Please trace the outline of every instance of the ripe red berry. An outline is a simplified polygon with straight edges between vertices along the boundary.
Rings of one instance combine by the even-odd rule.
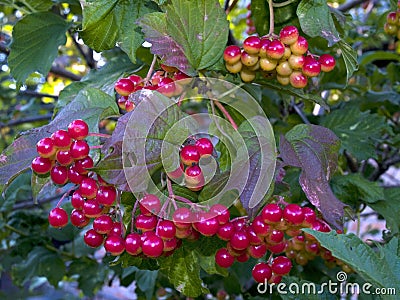
[[[263,241],[262,237],[260,238],[255,232],[251,226],[249,227],[247,227],[246,230],[249,238],[250,244],[251,245],[259,245],[263,243]]]
[[[261,38],[260,42],[260,46],[259,55],[261,58],[266,58],[267,56],[267,49],[269,45],[271,42],[271,40],[266,38]]]
[[[164,95],[168,97],[172,97],[174,95],[176,88],[174,81],[171,78],[167,77],[163,77],[158,84],[159,88],[157,90]]]
[[[113,220],[112,219],[109,215],[104,215],[104,214],[95,218],[93,222],[93,229],[97,232],[101,234],[107,234],[111,232],[113,224]]]
[[[199,150],[195,145],[186,145],[181,149],[180,154],[180,158],[183,163],[184,164],[188,166],[192,166],[192,164],[198,164],[200,159],[200,155]]]
[[[140,210],[143,215],[147,215],[149,216],[153,214],[156,215],[160,212],[161,208],[161,203],[159,199],[156,195],[150,194],[146,194],[141,200],[140,198],[139,204]]]
[[[231,45],[225,48],[227,49],[224,50],[223,57],[224,59],[227,63],[232,65],[240,61],[241,55],[241,50],[238,46],[234,45]]]
[[[292,25],[289,25],[282,28],[279,35],[281,42],[287,45],[290,45],[296,42],[299,36],[299,33],[298,28]]]
[[[261,47],[261,42],[259,37],[255,36],[249,36],[244,40],[243,45],[244,51],[245,51],[250,54],[258,54]]]
[[[126,78],[121,78],[115,83],[114,87],[117,93],[123,96],[127,96],[133,92],[135,88],[135,85],[130,79]]]
[[[176,232],[176,228],[174,223],[172,221],[166,220],[160,220],[158,223],[156,233],[157,231],[158,236],[162,238],[164,240],[169,240],[175,237]]]
[[[292,264],[290,259],[284,256],[277,256],[279,257],[275,257],[272,263],[271,268],[274,274],[282,276],[288,274],[290,271],[292,267]]]
[[[121,236],[111,235],[113,236],[108,236],[104,242],[104,247],[107,252],[114,256],[117,256],[121,254],[125,251],[125,241]]]
[[[307,56],[306,58],[305,56],[304,66],[303,64],[302,70],[303,74],[309,77],[314,77],[319,75],[321,71],[321,65],[316,59],[311,56]]]
[[[134,83],[135,87],[141,84],[142,84],[142,82],[143,80],[141,76],[135,74],[131,74],[133,75],[128,76],[128,79]]]
[[[66,184],[68,181],[68,171],[67,167],[58,165],[59,166],[55,166],[51,169],[50,174],[51,179],[55,184],[62,185]]]
[[[195,145],[197,148],[200,157],[207,157],[212,155],[214,147],[213,146],[212,142],[207,138],[201,138],[196,141]]]
[[[163,250],[164,252],[168,252],[172,251],[177,248],[179,243],[177,238],[173,237],[172,239],[167,239],[169,240],[163,239],[164,246],[163,244]],[[180,239],[179,241],[181,241]]]
[[[84,121],[80,119],[77,119],[73,121],[68,125],[68,132],[71,137],[76,140],[81,140],[86,138],[89,132],[89,128],[87,123]]]
[[[98,190],[97,183],[93,178],[89,178],[87,177],[82,180],[82,181],[79,188],[79,191],[82,196],[89,199],[95,198]]]
[[[302,55],[306,53],[308,49],[308,42],[304,37],[300,36],[299,36],[297,40],[297,41],[290,45],[290,49],[293,55]]]
[[[295,71],[290,74],[289,79],[291,85],[296,88],[303,88],[307,86],[308,82],[308,80],[306,76],[300,71]]]
[[[184,167],[182,163],[183,162],[181,162],[179,167],[173,171],[172,172],[168,172],[167,174],[169,178],[174,179],[178,179],[182,177],[184,173],[183,174],[184,170]]]
[[[281,208],[277,204],[273,203],[268,203],[263,209],[261,215],[265,223],[270,224],[280,222],[283,213]]]
[[[56,159],[59,164],[63,166],[67,166],[71,165],[74,161],[74,160],[71,155],[69,151],[70,150],[58,150],[56,154]]]
[[[52,134],[51,137],[54,142],[54,144],[57,148],[62,149],[69,149],[70,146],[72,142],[72,139],[68,132],[65,130],[58,130]]]
[[[76,209],[82,210],[85,200],[80,193],[79,190],[75,190],[71,197],[71,205]]]
[[[237,250],[243,250],[247,248],[250,244],[250,240],[248,234],[245,230],[241,230],[243,231],[238,231],[233,234],[230,240],[231,247]]]
[[[272,272],[271,267],[266,263],[262,262],[255,265],[252,270],[252,275],[255,281],[259,283],[264,283],[268,281],[272,276]]]
[[[69,181],[75,184],[81,184],[81,183],[86,176],[84,175],[79,174],[77,170],[76,171],[75,166],[70,166],[68,172],[68,177]]]
[[[215,205],[211,206],[209,211],[211,215],[217,218],[218,222],[220,225],[224,224],[228,222],[230,218],[230,214],[228,209],[225,205],[219,204],[213,204]]]
[[[268,248],[269,251],[275,254],[281,253],[285,251],[287,247],[287,243],[288,242],[284,241],[280,243],[275,245],[269,245]]]
[[[79,174],[84,175],[88,174],[89,173],[89,169],[93,168],[94,164],[94,163],[91,157],[89,156],[87,156],[83,158],[76,161],[75,162],[74,167],[75,165],[75,169]]]
[[[98,247],[102,244],[104,239],[103,235],[102,235],[98,233],[93,229],[91,229],[87,231],[86,232],[84,235],[84,242],[89,246],[93,248],[97,248]]]
[[[160,256],[163,252],[164,247],[164,243],[162,239],[158,236],[154,234],[155,235],[150,235],[142,241],[142,250],[143,254],[149,257],[155,258]]]
[[[50,159],[41,157],[40,156],[35,158],[34,158],[31,164],[31,167],[33,171],[37,174],[42,175],[49,173],[52,168],[53,163],[52,162]]]
[[[71,213],[70,217],[71,223],[71,224],[75,226],[75,227],[82,228],[89,224],[90,220],[90,219],[86,217],[82,210],[78,209],[74,209]]]
[[[185,171],[185,182],[187,187],[192,190],[196,191],[201,189],[204,185],[204,177],[201,168],[197,165],[192,165],[194,166],[187,167]]]
[[[230,240],[235,230],[233,223],[229,222],[227,223],[222,225],[218,228],[217,235],[221,240],[228,241]]]
[[[303,223],[305,226],[306,227],[310,227],[316,220],[316,214],[314,210],[312,208],[308,207],[302,207],[303,215],[304,215],[304,219]]]
[[[264,222],[261,215],[254,217],[252,224],[251,225],[251,226],[254,231],[258,236],[263,237],[267,236],[269,232],[270,228],[269,225]]]
[[[70,151],[71,156],[76,160],[86,158],[84,157],[88,156],[90,150],[89,146],[86,141],[82,140],[76,140],[71,144]]]
[[[229,252],[226,248],[222,248],[218,250],[215,255],[215,261],[219,266],[224,268],[228,268],[234,263],[235,259],[236,258],[229,253]]]
[[[108,235],[112,235],[123,236],[125,233],[126,228],[125,227],[121,222],[113,222],[111,230]]]
[[[83,209],[82,209],[86,217],[87,216],[89,218],[95,218],[101,215],[103,209],[95,199],[88,199],[84,202],[83,207]]]
[[[100,204],[104,206],[109,206],[113,205],[116,199],[117,195],[117,193],[115,187],[111,186],[100,186],[97,191],[96,199],[98,202]]]
[[[292,224],[296,224],[294,225],[300,224],[302,223],[304,219],[304,215],[302,209],[299,205],[295,204],[289,204],[284,208],[283,212],[283,216],[286,221]]]
[[[142,252],[141,245],[141,238],[139,234],[135,233],[131,233],[127,235],[125,239],[125,249],[127,253],[134,256],[139,254]]]
[[[175,236],[179,239],[183,239],[187,238],[192,235],[192,231],[195,230],[191,228],[193,227],[183,228],[176,227],[176,232]]]
[[[140,214],[136,217],[135,221],[135,225],[137,229],[137,230],[141,230],[143,232],[148,231],[152,231],[156,228],[157,222],[158,221],[156,216],[152,215],[151,216],[147,216],[142,214]]]
[[[178,84],[179,84],[183,86],[188,84],[192,81],[192,77],[191,77],[180,71],[179,71],[175,73],[174,72],[173,79],[177,85]]]
[[[56,152],[57,149],[52,139],[48,137],[42,139],[37,142],[36,147],[37,151],[40,156],[41,157],[45,158],[49,158],[53,156]]]
[[[259,245],[250,245],[250,246],[247,251],[250,256],[257,259],[261,258],[266,254],[267,250],[267,246],[265,244],[261,244]]]
[[[278,60],[282,58],[285,52],[285,47],[282,43],[282,42],[276,39],[270,42],[266,50],[267,57]]]
[[[212,236],[216,234],[219,228],[219,223],[216,217],[213,217],[213,215],[209,213],[199,213],[197,217],[198,221],[196,221],[193,225],[194,228],[200,233],[205,236]]]
[[[173,221],[174,223],[177,228],[186,229],[190,227],[191,227],[191,223],[195,220],[194,219],[192,212],[188,208],[184,207],[179,207],[173,214]]]
[[[285,235],[283,231],[275,229],[272,229],[267,237],[267,239],[268,243],[273,244],[277,244],[282,242],[284,238]]]
[[[335,58],[331,55],[327,54],[324,54],[320,56],[319,60],[318,60],[321,66],[321,70],[324,72],[329,72],[333,70],[336,64]]]
[[[62,208],[60,207],[56,207],[49,212],[48,219],[49,223],[52,227],[59,228],[65,227],[68,223],[68,215],[66,211]]]

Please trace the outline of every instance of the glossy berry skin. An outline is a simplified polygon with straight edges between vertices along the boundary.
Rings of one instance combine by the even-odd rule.
[[[199,153],[200,157],[208,157],[212,155],[214,147],[210,139],[206,138],[200,138],[195,142],[195,146],[196,146]]]
[[[157,231],[158,236],[162,238],[164,240],[169,240],[175,237],[176,232],[176,228],[173,222],[169,220],[160,220],[158,223],[156,233]]]
[[[393,11],[389,13],[386,18],[388,24],[393,25],[398,25],[399,17],[397,13]]]
[[[42,175],[49,173],[52,168],[52,161],[50,160],[51,159],[40,157],[41,156],[34,158],[31,164],[31,167],[33,171],[37,174]]]
[[[230,218],[230,214],[228,209],[225,205],[219,204],[215,204],[209,208],[211,209],[209,210],[211,215],[217,218],[217,220],[220,225],[224,224],[228,222]]]
[[[193,224],[193,226],[198,232],[205,236],[212,236],[216,234],[219,228],[219,223],[216,217],[212,217],[212,214],[206,213],[202,213],[198,216],[199,220]]]
[[[121,78],[115,83],[114,87],[117,93],[123,96],[127,96],[133,92],[135,88],[135,85],[130,79],[126,78]]]
[[[277,65],[278,61],[267,57],[263,58],[261,58],[259,62],[260,64],[261,69],[265,71],[271,71],[275,70],[275,69]]]
[[[277,73],[282,76],[289,76],[292,72],[293,71],[288,61],[283,61],[279,63],[276,68]]]
[[[250,240],[248,235],[246,231],[244,230],[240,231],[238,231],[233,234],[230,241],[231,246],[236,250],[243,250],[247,248],[250,244]]]
[[[103,244],[104,236],[98,233],[93,229],[89,229],[84,235],[84,242],[89,246],[93,248],[96,248]]]
[[[309,77],[314,77],[319,75],[321,71],[321,65],[316,59],[311,56],[307,56],[305,59],[302,69],[303,74]]]
[[[240,61],[236,62],[237,63],[231,65],[231,64],[226,63],[225,66],[227,70],[231,73],[235,74],[240,72],[242,69],[243,65],[241,61]]]
[[[89,156],[87,156],[83,158],[76,161],[74,165],[77,172],[82,175],[85,175],[89,173],[89,169],[93,168],[94,164],[94,163],[91,157]]]
[[[274,244],[281,243],[283,240],[285,235],[283,231],[275,229],[272,229],[267,238],[267,241],[272,244]]]
[[[102,213],[102,208],[99,204],[95,199],[88,199],[84,202],[83,207],[83,209],[82,209],[86,217],[87,216],[89,218],[94,218],[99,217]]]
[[[262,262],[255,265],[252,270],[252,275],[255,281],[259,283],[264,283],[269,280],[272,276],[272,270],[270,266],[266,263]]]
[[[141,85],[143,80],[141,76],[134,74],[131,75],[127,77],[127,78],[134,83],[135,87],[139,85]]]
[[[71,212],[70,217],[71,224],[78,228],[82,228],[89,224],[90,220],[90,219],[86,217],[82,210],[76,209],[75,209]]]
[[[191,166],[194,164],[198,164],[200,159],[200,154],[198,148],[194,145],[186,145],[181,149],[180,154],[180,158],[183,164],[188,165],[186,166]]]
[[[240,73],[240,76],[243,82],[251,82],[255,79],[256,75],[256,73],[248,68],[243,68]]]
[[[125,251],[125,241],[121,236],[111,235],[113,236],[108,236],[104,242],[104,247],[107,252],[114,256],[117,256],[121,254]]]
[[[142,231],[143,232],[148,231],[152,231],[156,228],[157,222],[157,217],[153,215],[149,216],[143,215],[141,214],[137,216],[135,220],[135,225],[137,229]]]
[[[287,45],[290,45],[296,42],[299,36],[299,33],[298,28],[292,25],[289,25],[282,28],[279,35],[281,42]]]
[[[107,215],[101,215],[97,217],[96,217],[93,222],[93,229],[97,232],[101,234],[107,234],[111,232],[113,224],[113,221],[111,217]]]
[[[304,59],[306,58],[302,55],[290,55],[290,56],[288,60],[290,67],[295,70],[301,70],[304,64]]]
[[[258,54],[261,47],[261,42],[259,37],[255,36],[250,36],[246,38],[243,43],[243,50],[250,54]]]
[[[77,119],[73,121],[68,125],[68,132],[70,136],[70,137],[76,140],[80,140],[84,139],[88,136],[89,132],[89,128],[86,122],[80,119]]]
[[[277,74],[276,77],[277,80],[280,84],[285,86],[290,84],[290,80],[289,76],[283,76],[279,74]]]
[[[254,54],[250,54],[244,51],[241,54],[241,61],[244,66],[250,67],[256,65],[259,59],[258,55]]]
[[[302,211],[304,216],[303,225],[304,223],[305,227],[310,227],[316,220],[316,215],[315,211],[311,208],[307,207],[302,207]]]
[[[228,241],[230,240],[235,231],[234,225],[230,222],[227,223],[222,225],[218,228],[217,235],[221,240]]]
[[[187,167],[184,174],[186,186],[190,189],[194,191],[197,191],[201,189],[204,185],[204,177],[201,168],[197,165],[192,165],[194,166]]]
[[[49,212],[48,219],[49,223],[52,227],[59,228],[65,227],[68,223],[68,215],[66,211],[62,208],[58,207],[56,207]]]
[[[139,202],[139,206],[140,210],[143,215],[147,215],[149,216],[153,214],[156,215],[160,212],[161,208],[161,203],[159,199],[156,195],[150,194],[146,194]]]
[[[52,139],[48,137],[47,137],[38,141],[38,142],[36,145],[36,149],[39,155],[44,158],[49,158],[53,156],[56,152],[57,149]]]
[[[270,229],[269,225],[264,222],[261,215],[259,215],[254,218],[252,223],[251,226],[255,233],[260,237],[264,237],[268,235]]]
[[[59,185],[63,185],[67,183],[68,181],[68,168],[64,166],[55,166],[51,169],[50,174],[51,179],[55,184]]]
[[[71,199],[71,205],[76,209],[82,210],[85,200],[81,195],[79,192],[80,191],[76,191],[72,194]]]
[[[139,234],[135,233],[131,233],[127,235],[125,239],[125,249],[127,253],[134,256],[139,254],[142,252],[141,245],[141,238]]]
[[[95,198],[98,190],[97,183],[93,178],[87,178],[87,177],[83,179],[80,185],[79,191],[82,196],[86,198],[91,199]]]
[[[145,239],[142,242],[142,250],[143,254],[149,257],[155,258],[160,256],[163,252],[164,247],[164,243],[162,239],[158,236],[154,234],[155,235],[150,235]]]
[[[51,137],[54,142],[54,144],[57,148],[62,149],[69,149],[70,146],[72,142],[72,139],[68,132],[65,130],[58,130],[52,134]]]
[[[135,109],[136,105],[134,104],[135,103],[129,100],[128,99],[125,103],[125,110],[128,112],[133,111]]]
[[[304,215],[302,209],[299,205],[295,204],[289,204],[284,208],[283,213],[283,218],[288,222],[292,224],[300,224],[302,223],[304,219]]]
[[[104,206],[109,206],[113,205],[116,199],[117,195],[117,193],[115,187],[111,186],[100,186],[97,191],[96,199],[98,202],[100,204]]]
[[[236,258],[229,253],[229,252],[226,248],[222,248],[218,250],[215,255],[215,261],[219,266],[224,268],[228,268],[234,263],[235,259]]]
[[[268,250],[273,253],[276,254],[281,253],[285,251],[287,247],[287,242],[285,241],[278,244],[274,245],[272,245],[268,246]]]
[[[264,221],[264,222],[268,224],[280,222],[283,213],[281,208],[277,204],[273,203],[268,203],[263,209],[261,214]]]
[[[267,56],[267,49],[269,45],[271,42],[271,40],[266,38],[261,38],[260,43],[260,47],[259,54],[260,58],[266,58]]]
[[[75,166],[70,166],[68,172],[68,177],[69,181],[75,184],[80,184],[86,176],[84,175],[79,174],[75,168]]]
[[[278,60],[282,58],[285,52],[285,47],[280,40],[274,40],[270,42],[266,50],[267,57]]]
[[[324,54],[320,56],[319,60],[318,60],[321,66],[321,71],[325,72],[329,72],[333,70],[335,67],[336,63],[335,59],[332,55],[326,54]]]
[[[70,154],[68,150],[58,150],[56,154],[56,159],[59,164],[63,166],[67,166],[71,165],[74,161],[74,160]]]
[[[274,274],[282,276],[288,274],[290,271],[292,267],[292,264],[290,259],[285,256],[279,256],[275,258],[274,259],[272,263],[271,268]]]
[[[241,48],[235,45],[231,45],[225,48],[227,49],[224,50],[223,57],[224,59],[227,63],[232,65],[240,61],[241,57]]]
[[[167,77],[163,77],[158,84],[159,88],[157,90],[164,95],[168,97],[172,97],[174,94],[176,89],[174,81],[171,78]]]
[[[291,86],[295,87],[300,89],[306,87],[308,83],[308,80],[306,76],[300,71],[295,71],[290,74],[289,79]]]
[[[175,225],[177,228],[186,229],[190,227],[193,220],[194,220],[193,215],[189,208],[185,207],[179,207],[173,214],[173,221]]]
[[[111,230],[108,235],[112,235],[123,236],[125,233],[125,226],[120,222],[113,222]]]
[[[261,258],[265,255],[267,251],[267,246],[264,244],[260,244],[262,245],[251,245],[248,249],[247,251],[250,256],[257,259]]]
[[[70,153],[72,157],[76,160],[82,159],[89,155],[90,148],[86,141],[82,140],[77,140],[73,142],[70,147]]]
[[[290,45],[290,49],[293,55],[302,55],[306,53],[308,49],[308,42],[304,37],[300,36],[299,36],[297,40],[297,41]]]

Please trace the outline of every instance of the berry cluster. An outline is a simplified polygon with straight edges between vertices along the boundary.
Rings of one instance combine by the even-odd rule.
[[[180,151],[180,166],[174,171],[167,174],[171,179],[178,179],[184,176],[186,187],[194,191],[198,191],[202,189],[205,183],[204,175],[200,166],[199,165],[200,159],[203,158],[210,157],[213,153],[214,148],[212,142],[207,138],[200,138],[195,140],[193,144],[190,143],[183,146]]]
[[[246,16],[246,25],[248,26],[246,32],[246,34],[251,35],[255,33],[256,31],[255,25],[253,20],[252,17],[251,4],[248,4],[247,7],[248,12]]]
[[[400,1],[398,1],[397,7],[398,7],[397,11],[393,11],[389,12],[386,19],[386,23],[384,25],[384,30],[386,34],[390,35],[395,36],[400,40]]]
[[[283,85],[291,85],[296,88],[303,88],[307,86],[308,82],[308,78],[318,76],[321,72],[329,72],[334,69],[336,62],[333,56],[328,54],[324,54],[318,57],[308,52],[308,42],[304,37],[299,35],[298,29],[294,26],[289,25],[285,27],[280,31],[279,38],[272,35],[268,35],[263,37],[254,36],[250,36],[243,41],[243,49],[234,45],[229,46],[225,49],[223,57],[224,57],[226,69],[231,73],[239,73],[243,82],[252,82],[256,77],[256,72],[261,69],[263,76],[267,78],[276,78],[279,83]]]
[[[121,78],[116,82],[114,87],[116,92],[121,96],[118,100],[118,104],[120,108],[129,112],[130,111],[134,110],[135,106],[134,102],[129,97],[129,95],[139,90],[145,89],[152,90],[156,90],[164,95],[168,97],[177,96],[181,94],[183,90],[183,86],[190,83],[192,78],[175,68],[161,64],[162,70],[155,71],[151,78],[146,81],[141,76],[134,74],[125,78]]]

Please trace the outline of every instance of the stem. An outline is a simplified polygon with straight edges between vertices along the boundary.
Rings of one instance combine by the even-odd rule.
[[[100,145],[96,145],[94,146],[90,146],[89,148],[90,150],[95,149],[100,149],[104,146]]]
[[[274,3],[272,4],[274,8],[275,7],[283,7],[291,4],[297,1],[298,0],[289,0],[284,2],[278,3]]]
[[[303,111],[295,102],[293,98],[292,99],[291,103],[295,111],[300,117],[305,124],[311,124],[307,117],[306,116]]]
[[[131,232],[135,232],[134,231],[133,225],[135,220],[135,215],[137,208],[138,204],[139,206],[139,201],[137,198],[136,201],[132,210],[131,215]]]
[[[89,133],[88,136],[101,137],[106,138],[110,138],[111,136],[110,134],[96,133]]]
[[[167,185],[168,193],[170,198],[174,198],[175,195],[174,195],[172,187],[172,183],[170,179],[167,176]]]
[[[230,12],[231,12],[236,5],[238,1],[239,0],[234,0],[230,6],[225,10],[227,16]]]
[[[4,227],[9,230],[18,234],[21,236],[27,237],[29,235],[25,233],[26,232],[21,231],[18,229],[8,224],[5,224]]]
[[[52,114],[45,114],[47,115],[42,115],[24,118],[11,121],[5,124],[0,122],[0,129],[4,127],[9,127],[27,123],[35,122],[40,121],[50,120],[52,118]]]
[[[269,7],[270,19],[269,30],[269,34],[273,34],[274,32],[274,17],[273,4],[273,0],[268,0]]]
[[[179,201],[190,204],[192,204],[194,203],[189,200],[187,198],[176,195],[173,195],[173,198]]]
[[[212,100],[215,104],[225,116],[231,124],[233,128],[237,131],[238,130],[238,126],[237,125],[229,113],[221,103],[217,100]]]
[[[74,187],[70,189],[65,193],[63,195],[57,203],[56,207],[59,207],[60,206],[62,201],[64,200],[66,196],[70,194],[71,191],[75,189],[75,187]]]
[[[155,65],[157,61],[157,56],[155,55],[154,54],[153,59],[147,74],[144,80],[145,84],[149,81],[154,70]]]

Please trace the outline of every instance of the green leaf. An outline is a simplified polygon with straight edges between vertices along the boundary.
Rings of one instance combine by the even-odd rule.
[[[300,175],[299,182],[304,192],[309,200],[322,214],[325,220],[337,228],[342,229],[344,210],[345,205],[335,197],[328,182],[332,175],[336,169],[338,161],[338,151],[340,146],[340,142],[333,132],[326,128],[319,126],[302,124],[296,126],[289,131],[285,136],[281,136],[279,149],[283,164],[301,168],[302,170]]]
[[[58,254],[47,249],[42,247],[35,247],[29,254],[26,259],[17,264],[12,267],[12,275],[15,284],[21,286],[23,285],[36,276],[44,276],[48,279],[49,283],[56,287],[63,277],[66,270],[65,266],[63,261]]]
[[[202,281],[200,278],[200,266],[198,260],[194,251],[186,249],[185,245],[181,245],[183,246],[178,249],[170,256],[166,258],[160,262],[161,266],[161,271],[167,276],[169,280],[174,286],[177,291],[183,294],[188,297],[197,297],[209,291],[202,285]]]
[[[324,247],[331,251],[333,256],[347,264],[367,282],[372,284],[377,287],[386,288],[394,288],[398,291],[400,288],[400,258],[397,254],[399,250],[399,240],[395,237],[386,245],[377,247],[378,252],[366,244],[354,234],[337,234],[334,230],[329,233],[324,233],[307,229],[302,230],[314,236],[320,243]],[[385,299],[396,299],[396,297],[385,296]]]
[[[370,52],[366,52],[361,56],[359,58],[359,64],[361,65],[365,65],[371,63],[376,60],[396,60],[400,63],[400,57],[397,53],[385,51],[368,51]]]
[[[158,275],[158,270],[150,271],[152,270],[140,270],[138,269],[135,274],[135,277],[136,283],[140,290],[145,293],[147,300],[151,300],[155,290],[156,282]]]
[[[382,133],[392,132],[390,128],[387,124],[384,117],[377,114],[373,114],[368,111],[362,112],[356,107],[346,107],[346,113],[344,114],[342,110],[336,110],[322,118],[321,125],[331,129],[340,139],[342,143],[341,151],[346,151],[355,157],[360,160],[371,158],[376,158],[375,144],[382,139]]]
[[[337,176],[333,178],[332,182],[333,190],[336,196],[343,201],[350,203],[359,200],[369,203],[374,203],[381,200],[385,198],[382,187],[376,182],[372,182],[368,180],[358,173],[354,174],[349,174],[345,176]]]
[[[70,103],[61,111],[57,115],[52,122],[47,125],[22,133],[10,146],[6,148],[0,156],[0,191],[16,176],[20,174],[30,167],[33,158],[37,156],[36,148],[36,144],[40,139],[48,136],[53,132],[59,129],[65,129],[71,121],[75,120],[77,117],[85,120],[89,126],[90,132],[98,132],[98,124],[101,119],[109,116],[118,114],[119,110],[114,98],[97,89],[89,88],[80,92],[71,103]],[[98,139],[91,139],[92,142]]]
[[[87,45],[91,47],[98,52],[114,48],[117,43],[133,62],[136,62],[136,50],[140,47],[143,42],[143,37],[136,22],[138,18],[148,13],[156,11],[157,6],[148,1],[134,0],[135,1],[103,0],[89,0],[84,2],[83,9],[83,28],[81,32],[81,36]]]
[[[27,77],[32,73],[36,71],[44,75],[48,73],[54,60],[58,54],[58,46],[65,44],[66,40],[65,32],[70,28],[71,24],[55,14],[48,12],[40,12],[27,15],[14,26],[13,33],[13,41],[8,61],[13,77],[20,82],[24,82]]]
[[[369,206],[376,211],[385,218],[386,222],[386,227],[390,230],[392,234],[398,233],[400,229],[400,223],[399,219],[400,211],[400,188],[394,188],[388,188],[384,190],[385,199],[374,203],[370,203]]]
[[[342,56],[345,63],[347,75],[346,82],[348,82],[348,81],[353,74],[354,72],[358,70],[357,53],[355,49],[345,42],[346,41],[340,40],[342,41],[339,41],[338,45],[341,51]]]
[[[331,14],[328,6],[325,0],[302,0],[297,8],[297,15],[299,19],[302,30],[308,35],[312,37],[321,37],[325,38],[328,42],[328,46],[330,47],[334,44],[340,41],[339,33],[337,31]]]

